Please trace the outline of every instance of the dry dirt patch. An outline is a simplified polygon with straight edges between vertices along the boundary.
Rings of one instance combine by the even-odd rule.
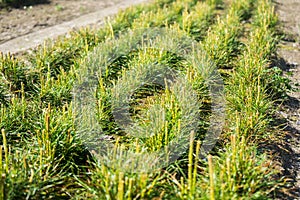
[[[0,44],[17,37],[51,26],[62,23],[62,22],[71,20],[79,16],[89,13],[93,12],[98,11],[106,7],[111,6],[122,0],[52,0],[48,3],[40,4],[29,6],[25,6],[18,8],[12,8],[2,9],[0,12]]]

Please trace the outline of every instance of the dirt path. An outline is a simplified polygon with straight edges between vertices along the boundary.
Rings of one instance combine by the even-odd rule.
[[[88,26],[101,26],[105,17],[115,14],[120,10],[135,4],[146,2],[146,0],[115,0],[111,1],[107,0],[96,0],[70,1],[52,0],[50,4],[36,5],[31,8],[14,9],[10,12],[4,11],[0,14],[0,51],[4,53],[10,52],[14,54],[37,46],[42,43],[47,39],[53,39],[61,35],[67,34],[70,30]]]
[[[275,0],[277,13],[285,34],[286,35],[280,43],[280,49],[277,51],[280,58],[279,66],[284,70],[284,74],[290,78],[292,84],[298,91],[289,92],[289,99],[286,104],[284,104],[280,113],[282,117],[286,119],[286,126],[285,130],[287,133],[284,141],[282,145],[285,151],[280,152],[283,166],[283,175],[291,179],[290,186],[287,185],[288,190],[286,192],[280,199],[300,199],[300,86],[300,15],[300,0]]]
[[[0,10],[0,43],[3,43],[7,41],[38,30],[55,25],[60,24],[65,21],[69,21],[82,15],[90,13],[101,10],[104,8],[114,5],[122,0],[76,0],[39,0],[44,3],[30,5],[26,6],[22,6],[18,8],[13,8],[9,7]]]

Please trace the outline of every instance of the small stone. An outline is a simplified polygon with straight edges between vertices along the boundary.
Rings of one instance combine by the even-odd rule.
[[[280,114],[285,118],[289,117],[288,116],[287,114],[281,111],[280,110]]]
[[[298,117],[296,116],[291,116],[290,119],[291,120],[295,122],[298,121]]]

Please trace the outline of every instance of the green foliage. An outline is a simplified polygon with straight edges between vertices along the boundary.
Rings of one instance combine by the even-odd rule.
[[[267,199],[266,194],[271,190],[272,190],[275,184],[271,176],[275,170],[268,159],[262,155],[258,155],[256,147],[246,141],[245,137],[237,138],[234,134],[231,138],[230,144],[227,145],[224,150],[227,153],[221,154],[218,158],[217,156],[212,158],[208,161],[209,169],[206,170],[206,175],[202,181],[199,181],[199,186],[203,195],[201,199],[263,199]],[[209,182],[211,183],[208,188],[204,182]]]
[[[8,55],[4,55],[0,54],[0,72],[3,87],[7,86],[5,87],[9,90],[6,92],[17,95],[20,97],[22,90],[23,90],[29,93],[35,90],[35,74],[30,72],[30,67],[26,66],[23,62],[15,58],[9,54]]]
[[[275,100],[281,100],[279,101],[286,100],[288,97],[288,92],[293,90],[292,86],[291,85],[291,81],[288,77],[284,77],[281,69],[277,67],[273,67],[265,70],[265,77],[263,78],[266,83],[267,87],[267,93]]]
[[[208,31],[208,33],[203,42],[204,48],[211,58],[216,64],[219,68],[231,68],[231,64],[234,60],[232,59],[238,55],[238,53],[240,44],[239,43],[238,38],[240,34],[240,17],[236,13],[229,11],[229,13],[225,16],[225,20],[218,17],[217,22],[213,28]]]

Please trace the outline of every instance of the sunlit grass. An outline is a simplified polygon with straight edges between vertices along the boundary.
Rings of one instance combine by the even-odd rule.
[[[269,156],[258,150],[258,143],[270,130],[270,115],[274,109],[273,103],[287,91],[277,87],[283,83],[278,73],[269,66],[277,46],[275,27],[277,20],[272,2],[268,0],[197,1],[193,0],[157,0],[144,6],[133,7],[119,13],[98,30],[85,29],[71,33],[69,38],[63,37],[38,48],[33,54],[18,58],[8,55],[0,55],[0,145],[0,199],[188,199],[266,199],[277,185],[271,178],[276,172]],[[209,155],[200,159],[201,149],[205,135],[213,117],[213,98],[209,93],[215,77],[210,77],[213,70],[227,70],[227,76],[222,77],[225,89],[224,96],[226,107],[226,117],[221,139]],[[138,126],[134,126],[116,120],[116,112],[127,108],[130,120]],[[163,161],[161,167],[156,166],[159,155]],[[85,135],[86,129],[95,128],[95,132]],[[175,141],[179,148],[167,149]],[[151,80],[152,74],[166,76]],[[170,161],[165,152],[178,159]],[[129,98],[124,107],[122,100],[126,99],[129,93]],[[245,22],[249,33],[245,37]],[[106,145],[98,146],[100,140]]]

